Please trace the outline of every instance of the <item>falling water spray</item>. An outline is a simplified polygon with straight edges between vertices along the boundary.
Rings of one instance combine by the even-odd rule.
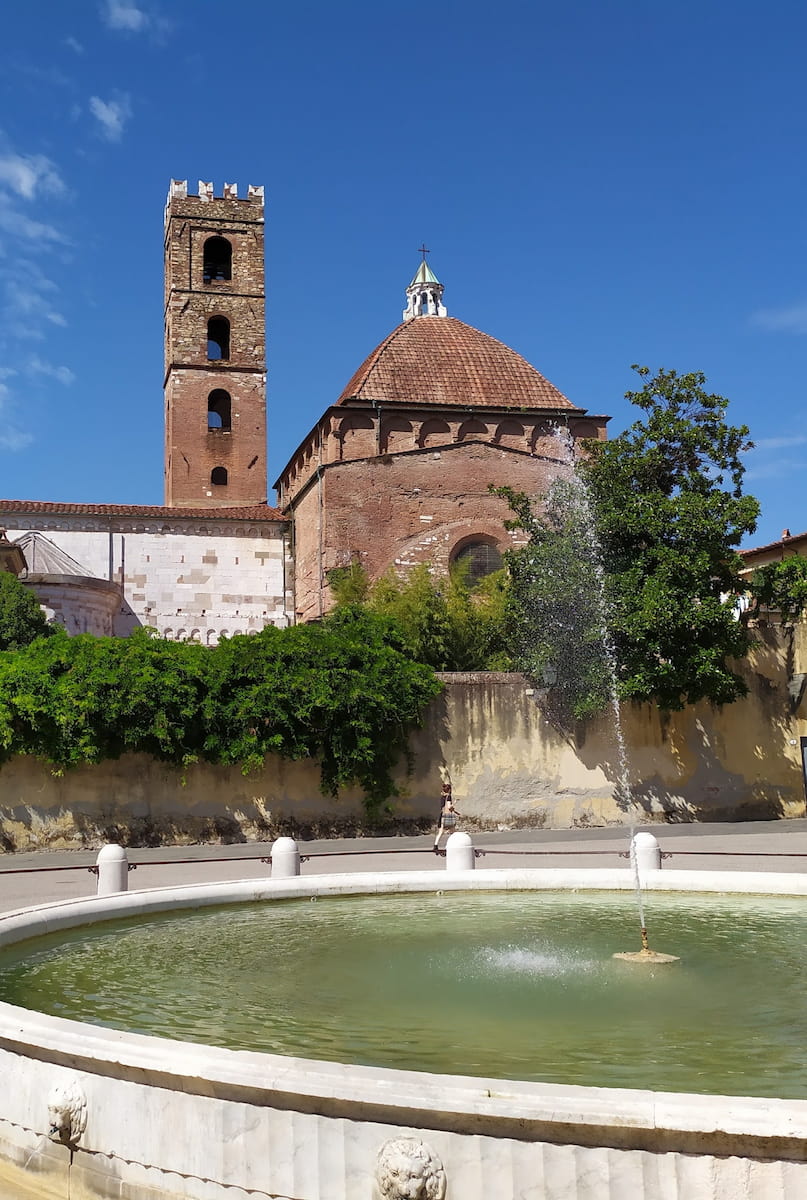
[[[676,957],[651,950],[648,943],[645,909],[636,851],[634,814],[627,749],[622,725],[618,691],[618,664],[611,630],[602,551],[588,486],[578,470],[573,439],[567,428],[557,427],[554,434],[560,450],[558,457],[566,469],[562,476],[572,489],[575,514],[580,527],[575,531],[582,540],[582,549],[590,569],[594,617],[603,661],[609,703],[612,714],[616,753],[617,799],[629,816],[630,864],[640,926],[641,948],[638,952],[619,953],[613,957],[633,961],[659,963],[679,961]]]

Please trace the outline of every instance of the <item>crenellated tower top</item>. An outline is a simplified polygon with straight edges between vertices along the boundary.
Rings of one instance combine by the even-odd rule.
[[[213,183],[199,180],[196,195],[188,192],[188,181],[171,179],[165,209],[165,219],[167,224],[172,207],[178,201],[193,201],[214,205],[216,200],[239,201],[238,183],[224,183],[221,196],[215,196]],[[263,210],[264,202],[264,187],[249,184],[247,190],[247,197],[241,203],[253,205]]]

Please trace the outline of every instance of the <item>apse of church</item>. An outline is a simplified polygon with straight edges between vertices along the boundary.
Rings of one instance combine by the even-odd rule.
[[[331,569],[359,562],[372,580],[391,570],[401,575],[422,562],[444,573],[460,558],[468,557],[473,571],[482,574],[501,565],[504,550],[517,543],[518,535],[507,531],[508,505],[488,489],[503,485],[534,496],[547,489],[559,466],[555,428],[565,426],[574,438],[605,438],[606,418],[577,407],[520,355],[490,336],[448,315],[443,299],[443,286],[424,258],[407,290],[403,321],[368,356],[338,398],[301,443],[276,482],[279,507],[294,523],[295,619],[316,619],[332,605],[326,577]]]

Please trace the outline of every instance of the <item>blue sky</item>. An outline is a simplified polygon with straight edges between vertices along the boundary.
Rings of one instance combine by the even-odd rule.
[[[597,0],[400,3],[238,0],[227,6],[205,0],[46,0],[4,12],[0,164],[0,493],[4,498],[162,504],[162,220],[169,178],[231,182],[266,185],[270,480],[369,351],[397,324],[424,238],[449,312],[517,349],[578,405],[612,416],[612,435],[635,418],[623,392],[635,385],[630,363],[706,372],[710,389],[729,397],[733,422],[748,424],[757,447],[747,455],[747,485],[764,507],[753,545],[807,529],[807,506],[799,491],[807,464],[807,426],[803,420],[807,347],[805,156],[807,8],[801,1]]]

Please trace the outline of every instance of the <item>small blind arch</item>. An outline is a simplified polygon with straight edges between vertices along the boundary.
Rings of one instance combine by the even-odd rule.
[[[203,282],[208,283],[214,281],[229,281],[232,276],[232,245],[227,239],[217,235],[209,238],[205,241],[203,251]]]
[[[226,467],[217,466],[212,469],[210,480],[212,485],[217,486],[225,486],[228,482],[228,473]]]

